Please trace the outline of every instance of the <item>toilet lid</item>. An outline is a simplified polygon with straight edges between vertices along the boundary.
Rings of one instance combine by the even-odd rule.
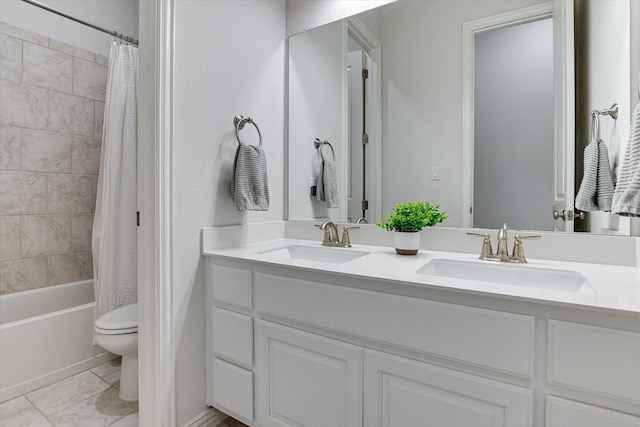
[[[137,302],[123,307],[122,307],[104,314],[96,319],[95,327],[104,330],[120,330],[137,328],[138,324],[138,318],[137,314],[138,306]]]

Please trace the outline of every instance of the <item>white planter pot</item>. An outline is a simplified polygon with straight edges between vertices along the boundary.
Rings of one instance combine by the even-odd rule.
[[[394,244],[396,252],[401,255],[413,255],[417,254],[420,244],[420,232],[400,232],[394,231]]]

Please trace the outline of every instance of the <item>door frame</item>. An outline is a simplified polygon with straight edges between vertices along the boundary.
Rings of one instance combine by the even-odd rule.
[[[176,427],[175,364],[175,331],[173,311],[172,264],[172,100],[174,16],[174,0],[146,0],[140,2],[139,15],[139,68],[138,103],[138,208],[140,214],[140,225],[138,229],[138,306],[139,326],[138,343],[140,422],[141,426]]]
[[[554,37],[554,69],[556,86],[555,95],[556,117],[554,125],[554,150],[555,154],[554,177],[554,207],[548,214],[552,215],[552,210],[574,210],[574,184],[575,132],[574,125],[575,117],[573,23],[573,0],[554,0],[537,5],[463,23],[463,61],[462,72],[463,76],[462,89],[463,98],[462,181],[462,227],[473,228],[474,168],[474,70],[475,59],[474,38],[476,33],[537,20],[553,17],[554,35],[559,33],[560,37]],[[554,222],[554,229],[565,231],[573,231],[573,222],[558,220]]]

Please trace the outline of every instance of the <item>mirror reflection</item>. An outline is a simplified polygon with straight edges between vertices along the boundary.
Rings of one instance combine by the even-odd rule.
[[[394,3],[290,37],[289,48],[289,219],[353,221],[363,218],[372,224],[381,220],[398,201],[425,200],[438,204],[451,215],[446,226],[497,228],[507,221],[516,229],[572,231],[574,222],[552,217],[554,212],[574,211],[573,198],[583,172],[573,159],[581,157],[583,148],[574,146],[573,63],[573,1],[548,2],[503,0],[403,1]],[[627,91],[623,98],[624,88],[612,87],[603,106],[593,105],[599,109],[615,101],[626,105],[626,114],[613,123],[602,123],[602,133],[618,145],[611,158],[618,156],[629,129],[629,93],[630,67],[620,69],[620,81],[626,73]],[[318,196],[318,184],[327,186],[322,177],[326,169],[336,168],[335,189],[339,201],[334,208]],[[594,231],[628,233],[628,219],[613,218],[609,213],[595,213],[603,217]],[[599,26],[619,30],[615,37],[629,40],[629,29],[608,25]],[[528,39],[523,33],[530,26],[541,32]],[[315,148],[315,138],[332,144]],[[629,0],[616,2],[593,2],[626,4],[628,17]],[[590,10],[590,14],[602,15],[601,11]]]

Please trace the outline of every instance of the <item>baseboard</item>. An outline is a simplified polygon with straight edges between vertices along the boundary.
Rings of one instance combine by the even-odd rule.
[[[182,427],[216,427],[229,416],[213,408],[209,408],[202,412],[181,426]]]
[[[0,403],[28,393],[39,388],[49,385],[66,378],[79,373],[98,366],[119,356],[107,352],[103,352],[93,357],[38,377],[30,379],[21,383],[9,386],[0,390]]]

